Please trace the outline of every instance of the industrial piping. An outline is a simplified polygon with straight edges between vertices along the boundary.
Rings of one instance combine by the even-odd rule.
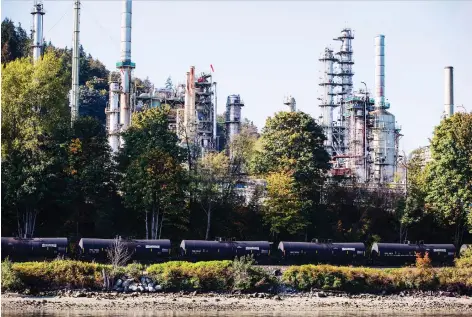
[[[383,108],[385,105],[385,50],[384,41],[385,35],[378,35],[375,39],[375,50],[376,54],[375,59],[375,103],[376,108]]]
[[[452,66],[448,66],[444,68],[445,82],[445,95],[444,104],[445,116],[446,118],[451,117],[454,113],[454,101],[453,80],[453,68]]]

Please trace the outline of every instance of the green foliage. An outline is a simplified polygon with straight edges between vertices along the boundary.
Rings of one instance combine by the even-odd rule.
[[[472,114],[464,113],[456,113],[455,115],[442,121],[440,125],[435,128],[434,134],[431,144],[431,152],[433,160],[427,167],[426,188],[427,193],[426,197],[427,209],[435,214],[439,220],[446,224],[455,228],[455,236],[454,241],[457,247],[460,243],[460,239],[463,229],[468,221],[470,233],[472,230],[472,187],[471,183],[472,175],[472,126]]]
[[[17,273],[13,268],[13,265],[11,261],[7,258],[2,262],[1,269],[1,284],[2,290],[20,290],[23,286],[23,284]]]
[[[1,59],[2,65],[19,58],[27,57],[31,52],[30,45],[31,41],[27,34],[26,30],[23,29],[20,23],[16,28],[13,21],[7,18],[2,21],[1,30]]]
[[[179,289],[225,290],[231,288],[231,261],[214,261],[193,263],[180,261],[174,261],[161,264],[157,264],[150,266],[147,270],[148,274],[166,289],[174,290]]]
[[[459,268],[467,268],[472,269],[472,248],[468,247],[465,251],[461,252],[460,257],[455,259],[455,266]]]
[[[404,290],[443,290],[465,292],[470,292],[472,289],[472,270],[468,269],[453,269],[449,268],[433,269],[428,269],[406,268],[382,270],[383,269],[339,267],[326,265],[303,265],[290,267],[283,273],[282,280],[289,285],[300,290],[308,290],[311,288],[335,290],[339,290],[351,292],[363,292],[376,293],[380,291],[387,291],[396,292]]]
[[[137,263],[130,263],[132,264],[128,264],[125,269],[125,273],[130,277],[136,279],[140,278],[143,274],[144,269],[145,271],[145,267],[143,264]]]
[[[232,264],[233,286],[233,290],[240,290],[244,291],[249,290],[260,290],[267,291],[277,283],[275,277],[271,276],[265,271],[261,268],[254,266],[255,261],[251,254],[250,255],[237,258],[236,257]]]

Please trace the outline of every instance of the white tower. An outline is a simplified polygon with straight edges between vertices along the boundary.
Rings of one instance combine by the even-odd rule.
[[[40,57],[42,53],[43,47],[43,17],[45,13],[43,7],[42,1],[35,0],[31,14],[33,15],[33,28],[32,32],[33,40],[32,46],[33,50],[33,59],[35,63]]]
[[[288,106],[290,112],[296,112],[296,102],[295,98],[290,95],[291,96],[284,97],[284,105]]]
[[[448,66],[444,68],[445,82],[445,97],[444,102],[445,114],[445,118],[447,118],[453,115],[454,113],[454,101],[453,80],[453,68],[452,66]]]
[[[79,76],[80,54],[79,38],[80,22],[80,1],[74,1],[74,27],[73,34],[72,67],[72,88],[70,92],[71,123],[72,124],[79,116],[79,96],[80,92],[79,87]]]

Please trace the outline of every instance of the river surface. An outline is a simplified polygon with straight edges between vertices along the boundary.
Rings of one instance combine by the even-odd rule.
[[[470,316],[470,312],[466,313],[456,313],[446,314],[448,313],[435,314],[430,312],[418,313],[407,313],[403,312],[399,313],[374,312],[354,312],[323,310],[304,313],[263,313],[257,312],[253,313],[247,312],[169,312],[162,313],[157,312],[151,312],[111,313],[98,313],[78,311],[72,311],[52,312],[39,311],[33,312],[11,312],[13,311],[2,312],[2,316],[9,317],[93,317],[97,316],[104,317],[120,316],[129,317],[189,317],[193,316],[204,317],[237,317],[241,316],[246,317],[293,317],[297,316],[306,317],[377,317],[427,317],[461,317]]]

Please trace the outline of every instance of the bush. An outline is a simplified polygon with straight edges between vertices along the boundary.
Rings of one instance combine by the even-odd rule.
[[[285,271],[282,277],[283,282],[299,290],[308,290],[312,288],[335,290],[341,290],[349,292],[378,292],[383,290],[388,291],[415,290],[442,290],[462,292],[472,292],[472,269],[442,268],[437,269],[429,268],[407,268],[383,270],[379,269],[363,268],[338,267],[326,265],[304,265],[300,266],[294,266]]]
[[[432,268],[431,260],[429,256],[429,254],[430,253],[426,252],[423,257],[420,252],[419,254],[417,251],[416,255],[416,259],[415,262],[416,268],[421,269],[428,269]]]
[[[459,268],[472,268],[472,248],[467,248],[463,253],[462,251],[460,258],[456,258],[455,261],[455,266]]]
[[[277,282],[275,278],[270,276],[267,272],[260,268],[254,266],[255,262],[252,256],[247,255],[239,258],[235,258],[232,265],[233,287],[234,290],[240,290],[244,291],[255,290],[260,290],[267,291],[273,286],[275,286]]]
[[[22,289],[24,285],[23,284],[20,279],[17,272],[13,269],[13,265],[11,261],[10,262],[8,257],[2,262],[1,269],[1,284],[2,290],[18,290]]]
[[[125,272],[123,273],[130,277],[136,279],[140,278],[143,274],[145,267],[143,264],[137,263],[131,263],[126,266],[123,271]]]
[[[186,289],[217,290],[226,290],[230,288],[232,280],[231,271],[231,261],[213,261],[192,263],[181,261],[174,261],[165,263],[152,265],[147,269],[148,274],[166,289],[178,290],[176,289]]]
[[[47,288],[51,289],[67,287],[70,288],[98,288],[102,286],[102,269],[104,268],[108,271],[112,268],[107,265],[68,260],[56,260],[49,262],[37,262],[15,263],[12,267],[17,273],[22,282],[28,287],[37,289]]]

